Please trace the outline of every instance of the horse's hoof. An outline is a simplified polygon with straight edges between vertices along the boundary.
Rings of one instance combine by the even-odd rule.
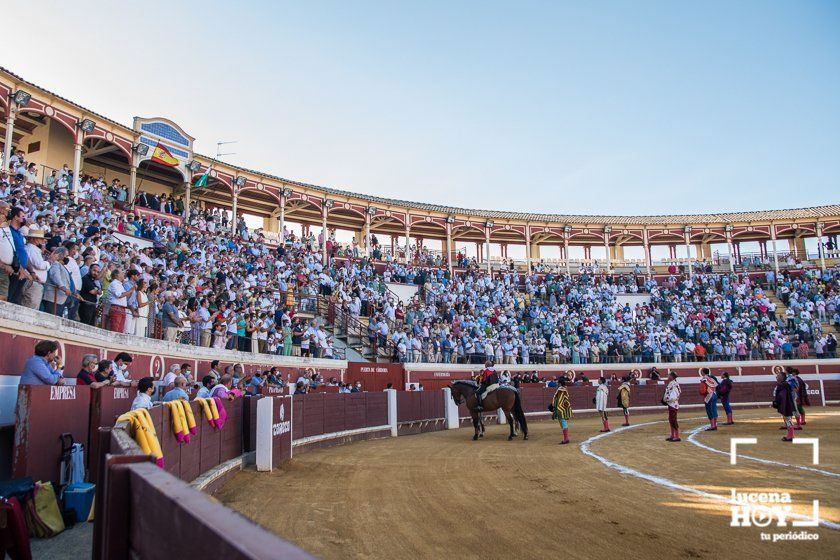
[[[474,440],[472,441],[476,441],[478,440],[478,436],[474,436],[472,439]]]
[[[528,435],[525,435],[524,438],[524,440],[528,440],[529,439]]]
[[[509,436],[508,439],[508,441],[511,441],[513,438],[513,436]]]

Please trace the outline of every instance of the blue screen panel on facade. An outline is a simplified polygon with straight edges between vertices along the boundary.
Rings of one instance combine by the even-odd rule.
[[[153,122],[149,123],[144,123],[140,125],[141,130],[145,131],[184,146],[189,147],[189,140],[182,135],[173,127],[167,123],[157,122]]]

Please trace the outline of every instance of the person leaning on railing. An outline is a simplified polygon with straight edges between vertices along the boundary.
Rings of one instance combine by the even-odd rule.
[[[34,354],[25,363],[20,379],[20,385],[63,385],[65,381],[61,370],[61,366],[58,355],[59,345],[57,341],[51,340],[42,340],[35,345]]]
[[[72,278],[64,263],[67,258],[67,250],[63,247],[57,247],[51,254],[49,258],[50,265],[44,290],[43,303],[43,310],[54,315],[61,317],[64,315],[67,301],[74,293],[74,288]]]
[[[171,342],[177,341],[178,337],[179,328],[184,327],[175,304],[175,294],[171,291],[167,291],[162,294],[164,302],[162,309],[162,325],[164,332],[164,339]]]

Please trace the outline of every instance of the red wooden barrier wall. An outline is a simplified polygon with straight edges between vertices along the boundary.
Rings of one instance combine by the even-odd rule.
[[[16,430],[13,454],[12,477],[32,476],[36,480],[59,481],[59,461],[61,450],[60,433],[71,433],[75,442],[87,444],[88,440],[90,396],[90,388],[83,386],[19,386],[16,413]]]

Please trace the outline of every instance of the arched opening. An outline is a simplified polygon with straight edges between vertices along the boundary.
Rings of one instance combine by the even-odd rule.
[[[115,178],[122,184],[128,185],[130,181],[130,156],[117,145],[103,138],[86,138],[82,145],[82,174],[100,178],[107,183],[111,183]]]
[[[145,160],[138,165],[137,174],[135,203],[140,206],[149,208],[156,211],[164,210],[167,200],[173,200],[182,199],[184,195],[184,187],[185,177],[177,167],[167,167],[149,160]]]
[[[65,123],[39,112],[23,108],[16,116],[14,124],[12,148],[15,152],[19,150],[23,152],[24,158],[27,163],[35,163],[37,171],[36,183],[44,184],[48,176],[54,171],[60,169],[66,164],[72,169],[74,145],[74,133]],[[6,110],[5,106],[0,106],[0,139],[4,139],[6,130]]]

